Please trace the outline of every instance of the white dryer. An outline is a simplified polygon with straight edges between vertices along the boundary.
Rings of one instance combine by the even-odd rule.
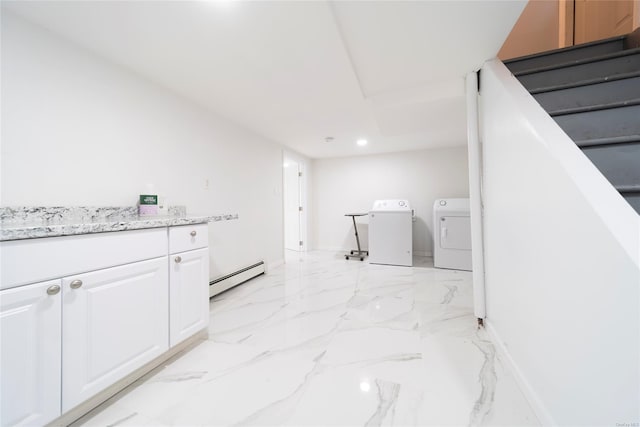
[[[377,200],[369,213],[369,263],[405,266],[412,266],[412,211],[408,200]]]
[[[434,204],[434,267],[441,268],[472,271],[471,245],[471,233],[469,199],[437,199]]]

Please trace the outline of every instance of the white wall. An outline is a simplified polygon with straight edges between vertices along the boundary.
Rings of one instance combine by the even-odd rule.
[[[314,160],[312,164],[313,176],[312,192],[313,196],[313,247],[322,250],[350,250],[356,247],[351,218],[343,215],[352,212],[368,212],[376,199],[408,199],[416,213],[413,231],[413,250],[416,255],[431,255],[433,251],[433,204],[436,198],[468,197],[468,181],[467,152],[465,147],[426,150],[354,157]],[[360,216],[358,230],[363,248],[368,248],[368,218]]]
[[[487,325],[515,371],[544,425],[608,425],[637,422],[640,418],[640,272],[639,217],[573,143],[498,60],[483,66],[481,77],[481,108],[484,167],[484,216]]]
[[[120,67],[106,61],[4,11],[2,21],[2,147],[1,173],[2,205],[135,205],[138,196],[149,182],[173,204],[183,204],[192,213],[239,213],[240,220],[210,224],[211,278],[260,260],[275,262],[282,260],[282,147],[229,122]]]

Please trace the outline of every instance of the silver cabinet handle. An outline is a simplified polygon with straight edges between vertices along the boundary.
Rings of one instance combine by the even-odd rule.
[[[60,286],[58,285],[51,285],[47,290],[47,294],[50,295],[55,295],[59,293],[60,291]]]
[[[178,257],[174,257],[176,258],[174,259],[176,263],[180,263],[182,260],[183,259],[179,256],[176,256]]]
[[[191,231],[190,234],[192,237],[195,237],[197,233],[196,233],[195,229],[194,231]]]
[[[73,289],[77,289],[81,287],[83,283],[82,280],[73,280],[70,284],[70,288]]]

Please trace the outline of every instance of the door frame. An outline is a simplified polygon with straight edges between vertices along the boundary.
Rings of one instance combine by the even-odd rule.
[[[309,206],[310,206],[308,194],[309,174],[310,169],[308,159],[292,151],[283,149],[282,154],[282,169],[288,160],[298,164],[301,175],[298,181],[299,198],[302,209],[300,213],[300,222],[299,233],[300,239],[303,243],[299,248],[300,253],[308,251],[309,245],[308,238],[310,234],[308,231],[309,217]],[[282,176],[282,195],[283,217],[282,221],[283,225],[283,250],[286,244],[284,239],[284,235],[286,227],[284,210],[286,209],[286,204],[285,177],[283,171]]]

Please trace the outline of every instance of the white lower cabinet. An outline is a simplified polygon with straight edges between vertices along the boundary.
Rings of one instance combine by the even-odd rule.
[[[168,295],[167,256],[164,257],[72,276],[62,279],[63,299],[62,334],[62,394],[62,411],[66,412],[168,350]]]
[[[0,391],[1,409],[0,425],[43,425],[61,415],[60,401],[61,363],[61,303],[60,280],[54,280],[6,290],[0,292],[0,358],[1,386]]]
[[[173,346],[191,336],[195,333],[207,327],[209,320],[209,297],[208,293],[209,263],[208,248],[170,254],[170,280],[169,305],[170,327],[170,345]]]
[[[0,425],[46,425],[72,410],[160,356],[166,355],[169,349],[206,328],[209,320],[207,224],[41,239],[0,242],[0,351]]]

